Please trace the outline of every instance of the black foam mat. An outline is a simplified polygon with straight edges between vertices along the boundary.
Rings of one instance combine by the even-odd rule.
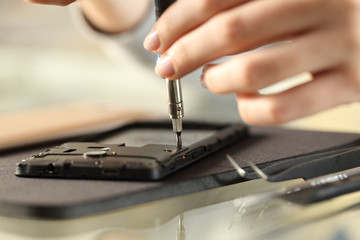
[[[0,154],[0,214],[9,216],[49,218],[56,219],[73,218],[105,212],[155,200],[211,189],[236,183],[240,181],[239,177],[224,155],[229,153],[238,163],[242,167],[246,167],[249,160],[257,164],[262,164],[297,155],[329,149],[354,142],[360,139],[360,135],[356,134],[321,132],[304,131],[276,128],[250,127],[250,137],[195,163],[171,176],[157,182],[93,180],[51,179],[29,178],[21,178],[14,175],[16,163],[31,155],[42,151],[51,146],[38,146],[33,148],[13,151]]]

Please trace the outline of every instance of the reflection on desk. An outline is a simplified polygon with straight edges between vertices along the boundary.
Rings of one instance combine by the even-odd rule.
[[[302,206],[277,198],[252,204],[253,199],[266,192],[275,191],[302,182],[301,179],[277,183],[269,183],[262,180],[255,180],[220,188],[182,196],[157,201],[110,213],[68,220],[55,220],[21,219],[6,217],[0,217],[0,239],[14,240],[31,239],[77,239],[112,240],[116,239],[137,240],[167,239],[186,240],[205,239],[209,240],[262,239],[336,239],[340,235],[346,235],[346,239],[355,239],[360,233],[356,223],[360,220],[360,211],[354,207],[360,202],[360,192],[349,194],[330,200],[307,206]]]

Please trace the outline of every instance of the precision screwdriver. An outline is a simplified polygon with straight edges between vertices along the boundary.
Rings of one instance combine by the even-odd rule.
[[[172,120],[172,125],[173,131],[176,135],[176,142],[177,148],[182,148],[182,140],[181,136],[182,130],[182,119],[184,115],[184,110],[182,96],[182,91],[181,86],[180,79],[173,80],[165,79],[166,83],[168,103],[168,110],[169,116]],[[170,5],[177,0],[155,0],[155,9],[156,19],[158,19],[162,14]],[[158,59],[160,59],[161,55],[158,55]]]

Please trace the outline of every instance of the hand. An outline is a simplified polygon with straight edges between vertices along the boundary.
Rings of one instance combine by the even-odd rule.
[[[92,25],[96,29],[103,32],[112,34],[116,34],[130,29],[134,27],[141,22],[146,15],[149,9],[150,0],[130,0],[132,1],[124,0],[77,0],[83,12],[87,19]],[[75,0],[24,0],[31,3],[53,5],[62,6],[66,6],[77,1]]]
[[[246,54],[238,55],[220,64],[206,66],[203,71],[201,82],[211,91],[217,94],[235,93],[239,112],[246,123],[261,125],[274,125],[305,116],[342,104],[360,101],[360,26],[360,3],[356,0],[201,0],[181,0],[172,5],[157,22],[144,42],[144,47],[149,50],[161,53],[162,57],[156,67],[156,71],[160,76],[176,79],[219,57],[236,54],[275,42],[284,41]],[[258,90],[303,72],[311,72],[314,80],[278,94],[270,95],[259,95]]]
[[[26,2],[39,4],[52,5],[62,6],[66,6],[76,1],[77,0],[25,0]]]

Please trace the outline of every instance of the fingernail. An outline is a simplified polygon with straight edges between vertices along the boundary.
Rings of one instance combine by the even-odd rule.
[[[154,30],[150,32],[146,37],[143,44],[144,48],[149,51],[156,51],[160,46],[160,42],[157,31],[155,30]]]
[[[200,80],[200,84],[202,87],[207,89],[207,86],[204,78],[204,74],[201,74]]]
[[[172,65],[170,56],[163,56],[157,64],[155,68],[156,73],[160,76],[162,77],[169,78],[175,74],[175,71],[173,65]]]

